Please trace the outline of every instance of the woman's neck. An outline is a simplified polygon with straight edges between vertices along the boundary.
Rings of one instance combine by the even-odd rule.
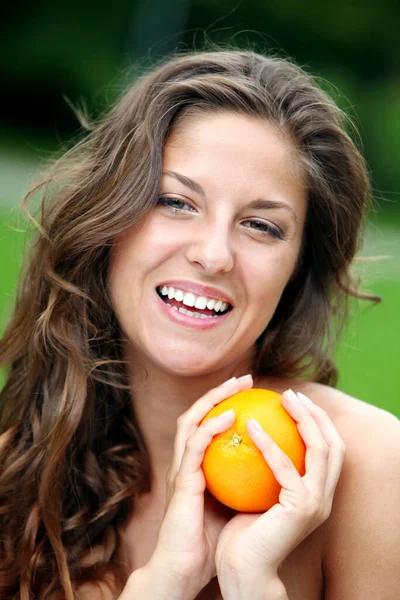
[[[128,371],[133,407],[137,423],[150,457],[152,472],[152,492],[157,493],[165,490],[166,475],[172,461],[177,423],[177,419],[190,408],[192,404],[212,388],[217,386],[233,376],[239,376],[251,372],[250,361],[246,360],[206,375],[202,374],[198,376],[178,376],[164,371],[156,365],[140,359],[140,364],[137,356],[133,357],[129,349],[126,353],[129,366]]]

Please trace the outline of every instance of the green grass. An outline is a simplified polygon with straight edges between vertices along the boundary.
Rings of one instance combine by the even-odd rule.
[[[383,296],[383,302],[375,306],[367,301],[359,302],[349,322],[338,351],[337,358],[340,375],[338,388],[347,393],[389,411],[400,417],[400,385],[399,381],[400,361],[400,321],[399,317],[400,297],[400,223],[396,223],[392,216],[388,223],[385,218],[369,223],[364,256],[389,255],[388,259],[371,263],[363,266],[365,281],[364,290]],[[3,330],[12,303],[23,247],[23,234],[13,230],[24,224],[17,209],[12,209],[0,205],[0,250],[2,258],[2,271],[0,279],[0,329]]]
[[[373,286],[369,286],[369,290],[381,296],[383,301],[378,305],[374,305],[366,301],[362,301],[354,315],[350,320],[346,331],[342,339],[337,356],[340,374],[338,387],[345,392],[389,411],[400,417],[400,385],[399,381],[400,361],[400,322],[399,317],[400,295],[400,280],[381,279],[375,282]]]

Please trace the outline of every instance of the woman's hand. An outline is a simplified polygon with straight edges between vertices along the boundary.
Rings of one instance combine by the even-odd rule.
[[[277,582],[279,566],[298,544],[327,519],[331,511],[333,497],[343,463],[345,452],[344,444],[327,414],[303,395],[287,390],[282,397],[282,404],[295,420],[306,447],[306,474],[301,477],[290,460],[264,431],[251,419],[247,424],[247,432],[261,451],[277,480],[282,487],[278,503],[262,514],[237,514],[224,528],[220,536],[216,553],[217,574],[223,597],[228,599],[248,597],[249,587],[260,590],[262,598],[268,590],[268,582]]]
[[[246,376],[226,382],[221,386],[214,388],[194,403],[178,420],[173,459],[168,479],[167,504],[165,515],[160,528],[156,549],[149,562],[144,568],[146,573],[153,580],[152,574],[160,579],[168,578],[166,589],[183,590],[175,596],[193,598],[216,575],[215,560],[215,552],[219,535],[225,524],[235,513],[223,506],[207,493],[205,510],[205,478],[201,467],[205,451],[215,434],[221,433],[230,427],[235,419],[235,413],[231,413],[212,418],[200,425],[201,421],[211,409],[225,399],[242,390],[251,388],[253,383],[251,376]],[[166,597],[165,593],[159,597]]]

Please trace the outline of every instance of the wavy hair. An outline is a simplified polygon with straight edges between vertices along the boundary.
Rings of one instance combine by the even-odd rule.
[[[110,571],[121,585],[126,574],[123,561],[119,557],[119,528],[133,511],[133,497],[151,488],[151,465],[133,413],[122,350],[124,335],[115,316],[107,285],[110,250],[113,241],[154,207],[158,197],[163,145],[171,129],[191,111],[232,111],[260,118],[274,124],[293,141],[308,187],[308,206],[302,250],[296,273],[284,291],[273,318],[257,342],[254,373],[288,377],[305,377],[335,386],[338,373],[330,353],[346,318],[349,297],[379,299],[360,292],[349,270],[361,243],[366,210],[372,202],[366,165],[348,130],[349,120],[310,75],[289,60],[265,56],[246,50],[192,52],[169,58],[139,77],[118,102],[93,125],[85,138],[53,163],[22,203],[28,214],[27,201],[36,194],[41,193],[41,216],[36,222],[36,236],[19,281],[14,309],[0,345],[0,364],[6,368],[6,381],[0,396],[0,597],[16,600],[46,599],[55,594],[73,600],[82,581],[101,581]]]

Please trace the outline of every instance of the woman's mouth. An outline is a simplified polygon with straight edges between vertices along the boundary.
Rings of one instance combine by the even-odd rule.
[[[176,311],[191,318],[205,320],[215,320],[220,318],[232,310],[232,305],[221,300],[200,296],[164,285],[156,288],[157,293],[162,300],[166,304]]]

